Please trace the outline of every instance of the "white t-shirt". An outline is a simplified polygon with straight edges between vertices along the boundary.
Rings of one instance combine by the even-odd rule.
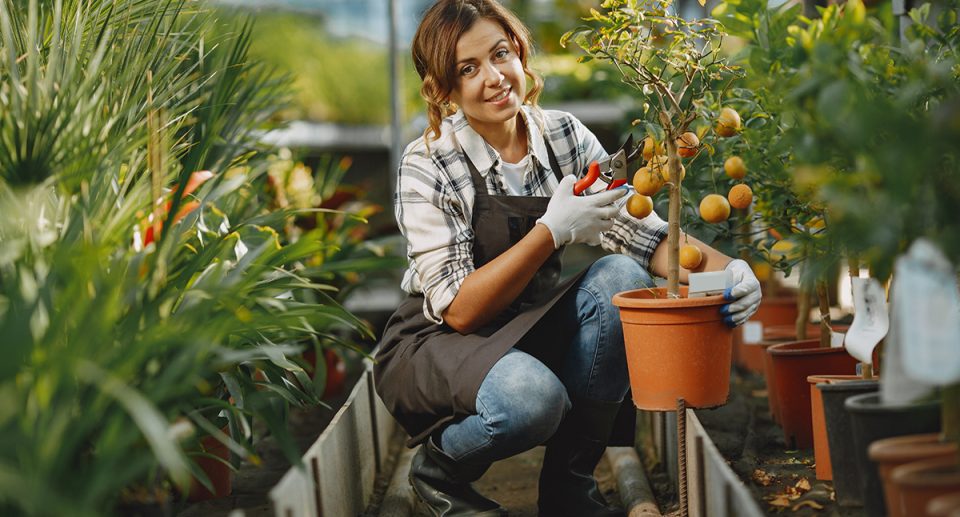
[[[511,195],[518,196],[523,195],[524,177],[530,162],[530,155],[528,154],[518,163],[514,164],[503,161],[501,165],[501,171],[504,184],[507,190]]]

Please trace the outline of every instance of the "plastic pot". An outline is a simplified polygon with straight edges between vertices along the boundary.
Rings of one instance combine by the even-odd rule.
[[[823,400],[820,390],[815,386],[821,383],[832,384],[837,383],[863,380],[859,375],[813,375],[806,377],[809,387],[811,406],[811,416],[816,480],[832,480],[832,465],[830,459],[829,448],[824,411]]]
[[[811,375],[842,375],[855,373],[857,361],[842,348],[820,348],[818,338],[802,341],[783,343],[771,346],[768,350],[773,367],[773,384],[779,406],[780,422],[783,429],[785,442],[789,448],[797,448],[804,449],[813,447],[813,429],[812,425],[810,388],[806,378]]]
[[[929,503],[937,497],[960,491],[960,463],[956,454],[919,461],[898,466],[892,470],[891,477],[893,484],[897,485],[900,495],[900,501],[903,514],[908,516],[925,515]]]
[[[935,497],[927,504],[926,513],[931,517],[960,517],[960,491]]]
[[[732,331],[722,321],[720,307],[726,303],[721,295],[686,299],[686,287],[681,287],[681,299],[666,298],[666,288],[640,289],[618,293],[613,298],[613,304],[619,307],[624,336],[633,401],[639,409],[667,411],[676,409],[678,398],[683,398],[688,407],[699,408],[715,407],[725,403],[729,393],[729,379],[731,363]]]
[[[861,471],[857,467],[855,460],[855,450],[850,417],[844,406],[846,399],[855,395],[876,392],[879,387],[878,380],[862,380],[831,384],[816,384],[823,400],[824,416],[835,496],[837,503],[842,506],[863,506],[861,494]]]
[[[211,482],[213,491],[206,488],[196,478],[192,479],[187,499],[192,502],[218,498],[229,496],[232,492],[233,470],[230,465],[230,452],[227,446],[212,436],[207,435],[200,439],[200,450],[203,455],[197,456],[194,460]],[[224,432],[229,432],[225,427]]]
[[[872,442],[885,438],[914,434],[935,433],[940,431],[940,401],[919,402],[911,404],[883,404],[878,393],[868,393],[850,397],[843,403],[850,414],[854,445],[856,466],[864,473],[861,479],[861,496],[867,515],[880,517],[886,514],[886,506],[883,496],[883,491],[877,468],[868,457],[868,447]]]
[[[901,506],[901,496],[898,485],[892,482],[891,473],[898,466],[923,460],[947,457],[957,457],[957,443],[942,441],[939,433],[928,433],[887,438],[875,441],[868,447],[868,457],[877,464],[878,473],[882,483],[888,517],[908,517],[912,514],[905,513]]]
[[[750,322],[759,323],[765,329],[771,326],[794,325],[798,316],[797,297],[794,295],[763,299],[756,313],[750,318]],[[735,329],[733,339],[734,346],[733,351],[735,364],[748,371],[759,374],[763,372],[763,349],[757,348],[755,343],[744,343],[743,338],[744,325]]]

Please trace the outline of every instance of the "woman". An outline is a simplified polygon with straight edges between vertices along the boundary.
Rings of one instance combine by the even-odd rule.
[[[408,146],[401,160],[395,205],[398,224],[407,241],[409,264],[402,286],[410,295],[390,319],[380,346],[375,373],[379,395],[410,436],[409,447],[423,443],[411,465],[410,480],[418,498],[436,515],[504,515],[505,510],[470,487],[494,462],[546,443],[538,500],[541,515],[617,515],[623,512],[606,505],[592,473],[608,442],[629,385],[619,314],[609,301],[617,291],[653,284],[648,270],[661,276],[666,273],[665,224],[655,213],[639,221],[624,210],[626,188],[604,192],[598,181],[588,196],[573,196],[574,178],[591,163],[607,156],[594,135],[568,113],[541,110],[535,105],[543,81],[527,67],[531,46],[527,30],[516,17],[493,0],[440,0],[426,12],[413,41],[413,57],[428,107],[429,127],[423,136]],[[737,280],[725,309],[730,324],[742,323],[755,311],[760,299],[759,284],[744,261],[733,260],[691,238],[705,251],[701,271],[732,270]],[[575,243],[599,244],[611,253],[571,279],[559,283],[560,255],[565,245]]]

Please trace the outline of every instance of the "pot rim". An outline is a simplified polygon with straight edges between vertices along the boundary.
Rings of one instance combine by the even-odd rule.
[[[816,374],[807,376],[807,382],[811,384],[832,384],[862,380],[873,380],[871,379],[864,379],[860,376],[855,374]]]
[[[957,443],[942,441],[941,433],[922,433],[884,438],[871,443],[868,448],[868,457],[877,462],[896,462],[901,463],[907,460],[921,460],[956,453],[957,449]]]
[[[660,287],[656,288],[646,288],[623,291],[615,294],[612,300],[615,306],[623,308],[656,309],[672,309],[716,306],[730,303],[721,295],[692,298],[678,298],[674,299],[666,298],[666,287]],[[682,286],[680,290],[681,297],[687,294],[687,286]]]
[[[831,383],[817,383],[816,386],[821,392],[844,391],[861,391],[864,389],[869,390],[868,393],[875,393],[879,383],[879,379],[861,379],[859,380],[852,380],[847,382]]]
[[[907,463],[896,467],[891,472],[891,479],[898,484],[908,486],[951,486],[960,484],[960,463],[956,456],[948,456]]]
[[[901,404],[895,404],[885,403],[881,400],[879,391],[875,392],[854,395],[846,399],[844,403],[845,408],[849,411],[854,411],[862,413],[884,413],[914,408],[933,409],[939,408],[940,404],[940,400],[916,402]]]
[[[845,348],[841,347],[835,347],[819,348],[819,338],[816,339],[798,340],[779,343],[768,347],[767,352],[775,356],[803,356],[829,354],[834,354],[840,352],[847,353]],[[815,347],[807,348],[791,348],[791,345],[797,345],[800,344],[815,344]]]

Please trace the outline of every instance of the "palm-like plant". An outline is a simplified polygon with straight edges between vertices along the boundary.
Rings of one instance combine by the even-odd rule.
[[[297,263],[324,250],[324,242],[309,233],[293,243],[279,239],[276,231],[292,211],[265,211],[258,196],[266,175],[252,136],[281,104],[283,85],[246,58],[250,26],[213,31],[215,20],[196,3],[183,0],[28,1],[0,0],[0,213],[0,336],[0,444],[0,513],[100,515],[112,512],[122,488],[155,475],[185,487],[192,472],[202,477],[183,450],[197,428],[229,444],[233,452],[256,460],[249,445],[251,417],[263,418],[293,462],[300,455],[285,430],[283,414],[289,404],[318,403],[318,392],[301,367],[290,359],[305,335],[336,341],[340,327],[367,334],[366,326],[342,308],[317,284],[294,271]],[[213,170],[213,178],[188,197],[184,196],[193,171]],[[231,437],[219,432],[222,415],[231,420]],[[145,246],[142,221],[147,221],[155,240]]]

